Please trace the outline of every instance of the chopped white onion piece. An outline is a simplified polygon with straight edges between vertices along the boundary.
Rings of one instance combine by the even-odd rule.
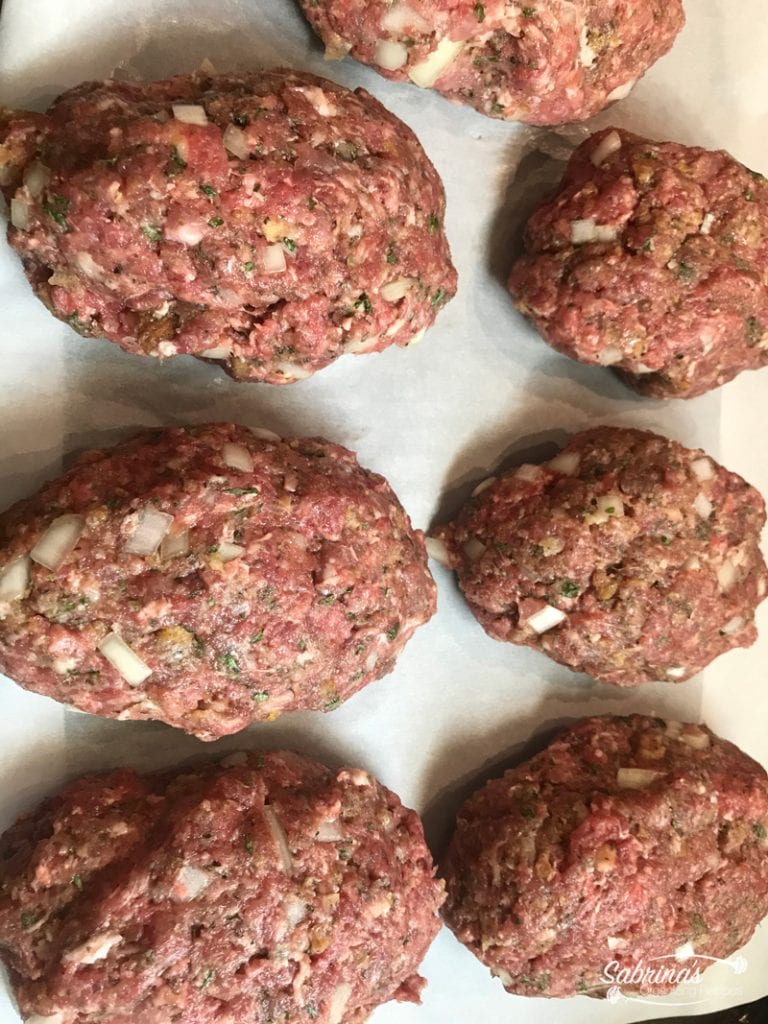
[[[471,537],[464,545],[464,552],[469,560],[473,562],[479,560],[488,548],[476,537]]]
[[[465,43],[443,38],[439,43],[436,49],[422,61],[411,68],[408,74],[410,79],[418,86],[422,88],[432,88],[443,73],[457,58],[464,48]]]
[[[577,452],[568,452],[566,451],[559,454],[548,463],[548,467],[551,471],[565,475],[575,475],[579,468],[580,464],[580,454]]]
[[[394,71],[399,69],[407,63],[408,57],[408,48],[402,43],[389,40],[380,40],[376,47],[374,55],[374,62],[379,66],[387,70]]]
[[[31,225],[30,212],[30,204],[23,200],[12,198],[10,204],[10,219],[13,226],[19,230],[24,231],[28,231]]]
[[[65,1013],[58,1011],[50,1015],[35,1015],[25,1018],[25,1024],[63,1024]]]
[[[185,864],[179,871],[173,884],[172,895],[182,901],[190,901],[195,899],[210,886],[213,879],[209,873],[199,868]]]
[[[247,159],[250,153],[250,149],[245,132],[235,125],[232,124],[227,126],[223,134],[223,144],[226,150],[233,155],[241,159]]]
[[[723,591],[729,590],[734,584],[738,577],[738,571],[734,562],[730,560],[726,560],[717,570],[717,575],[720,586]]]
[[[386,301],[392,303],[399,301],[406,296],[417,282],[416,278],[402,277],[383,286],[380,290],[381,297]]]
[[[702,730],[697,728],[696,732],[684,732],[679,736],[679,740],[695,750],[704,750],[709,748],[710,744],[710,739],[709,734]]]
[[[599,242],[604,243],[614,241],[618,238],[618,228],[607,225],[598,225],[593,218],[574,220],[571,224],[571,240],[574,245],[578,245]]]
[[[22,556],[7,565],[0,575],[0,602],[9,602],[21,599],[26,595],[30,581],[31,559],[27,556]]]
[[[111,632],[97,645],[101,653],[113,666],[116,670],[130,686],[138,686],[151,676],[153,671],[132,649],[118,634]]]
[[[582,66],[589,68],[593,67],[597,58],[596,51],[589,45],[589,34],[587,26],[583,25],[580,36],[580,53],[579,55]]]
[[[491,476],[479,483],[472,492],[471,497],[477,497],[492,486],[496,482],[497,478],[495,476]]]
[[[679,738],[682,731],[683,725],[679,721],[673,720],[668,720],[666,723],[666,735],[672,738]]]
[[[610,517],[614,517],[619,518],[624,516],[625,512],[624,502],[619,494],[615,493],[609,493],[598,498],[597,503],[598,511]]]
[[[694,509],[701,518],[706,520],[711,516],[714,510],[714,506],[710,500],[703,493],[699,493],[694,502]]]
[[[711,211],[704,216],[700,229],[700,233],[704,235],[710,235],[717,218]]]
[[[428,556],[436,561],[446,567],[450,567],[451,563],[449,551],[444,542],[440,539],[429,536],[425,538],[425,543]]]
[[[283,902],[283,907],[287,919],[290,925],[294,927],[302,922],[306,918],[308,910],[308,904],[303,900],[294,896],[288,896]]]
[[[607,98],[607,102],[613,102],[625,99],[630,95],[635,85],[637,80],[633,79],[617,87],[608,94]]]
[[[174,516],[159,511],[151,507],[146,507],[140,514],[132,533],[127,537],[124,547],[126,552],[144,557],[154,555],[169,532],[174,521]]]
[[[71,514],[66,514],[55,519],[40,538],[30,552],[30,556],[33,561],[52,571],[56,571],[75,548],[85,528],[85,518],[79,515]]]
[[[283,375],[287,380],[302,380],[310,377],[314,374],[311,369],[304,365],[287,361],[282,361],[275,364],[275,369]]]
[[[352,993],[352,986],[346,982],[337,986],[332,995],[329,1003],[328,1014],[328,1024],[343,1024],[344,1016],[346,1008]]]
[[[182,104],[174,104],[172,108],[174,118],[178,121],[193,125],[204,126],[208,124],[208,119],[204,108],[200,105]]]
[[[50,170],[39,161],[35,161],[25,169],[23,180],[29,194],[34,199],[39,197],[42,193],[50,180],[51,174]]]
[[[281,865],[284,871],[287,875],[291,875],[293,871],[293,859],[288,844],[286,835],[282,825],[272,807],[264,805],[264,814],[275,843],[279,856]]]
[[[675,959],[679,962],[683,962],[695,956],[695,949],[692,942],[690,940],[675,949],[674,954]]]
[[[219,544],[217,553],[222,562],[226,563],[240,558],[245,552],[245,548],[237,544],[227,542],[223,542]]]
[[[249,428],[254,435],[260,439],[276,443],[279,443],[282,439],[278,434],[265,428],[253,427]]]
[[[223,448],[222,453],[224,464],[229,467],[247,473],[253,472],[254,468],[254,464],[252,455],[244,445],[235,443],[226,443]]]
[[[186,556],[189,552],[190,548],[190,539],[189,530],[185,529],[177,533],[170,534],[166,536],[161,545],[160,552],[160,557],[165,560]]]
[[[198,357],[207,359],[218,360],[228,359],[232,351],[231,346],[218,346],[218,347],[207,349],[196,354]]]
[[[72,963],[90,965],[106,958],[112,948],[123,941],[122,935],[115,933],[106,933],[99,935],[95,935],[81,945],[65,954],[62,959]]]
[[[673,679],[681,679],[686,676],[688,670],[684,667],[674,667],[667,670],[666,674],[668,678]]]
[[[531,482],[538,480],[543,476],[543,472],[540,466],[531,464],[523,464],[516,469],[514,473],[515,478]]]
[[[611,366],[621,362],[624,358],[624,353],[621,348],[614,346],[608,346],[600,351],[597,358],[599,364],[603,366]]]
[[[627,940],[618,937],[610,936],[607,940],[607,945],[610,950],[614,950],[624,948],[627,946]]]
[[[623,143],[620,134],[616,131],[612,131],[602,139],[591,155],[591,161],[595,167],[599,167],[611,156],[622,148]]]
[[[550,605],[546,606],[528,618],[527,623],[534,631],[540,635],[562,624],[567,618],[566,613],[561,610]]]
[[[494,967],[491,972],[493,976],[497,977],[502,983],[506,987],[513,985],[514,981],[513,977],[506,969],[499,967]]]
[[[665,773],[649,769],[627,767],[625,768],[620,768],[617,773],[617,783],[620,788],[629,789],[641,789],[646,788],[653,784],[657,779],[663,777]]]
[[[340,821],[337,819],[323,821],[315,833],[315,839],[319,842],[334,842],[342,840],[344,836]]]
[[[263,268],[266,273],[276,273],[285,272],[287,265],[283,245],[277,244],[266,246],[262,259],[262,264]]]
[[[715,475],[714,468],[710,459],[705,457],[692,461],[691,468],[696,477],[700,480],[705,481],[713,479]]]
[[[431,26],[424,18],[405,3],[397,3],[384,14],[381,24],[384,30],[398,35],[409,28],[425,33],[431,31]]]
[[[723,635],[730,636],[740,631],[746,624],[746,620],[741,616],[735,616],[725,624],[720,631]]]

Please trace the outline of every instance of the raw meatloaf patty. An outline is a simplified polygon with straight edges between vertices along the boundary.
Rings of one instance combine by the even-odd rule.
[[[452,930],[516,994],[562,997],[584,994],[603,995],[620,972],[637,970],[640,981],[624,988],[658,995],[673,989],[682,969],[705,971],[712,957],[725,958],[746,943],[768,910],[768,776],[760,765],[705,727],[635,715],[586,719],[567,729],[538,756],[485,785],[462,806],[446,861],[447,900],[445,918]],[[648,984],[641,979],[645,968],[658,975]],[[658,973],[671,968],[674,975],[665,983]]]
[[[510,289],[518,305],[552,346],[579,361],[613,367],[628,384],[645,394],[661,398],[691,398],[724,384],[743,371],[768,364],[768,182],[724,153],[651,141],[611,128],[586,141],[573,155],[559,193],[533,215],[526,230],[526,252],[511,271]]]
[[[377,1005],[392,999],[418,1002],[424,982],[415,972],[440,925],[436,914],[443,900],[418,816],[363,770],[334,771],[291,753],[232,755],[221,765],[145,777],[124,769],[74,782],[8,831],[0,842],[0,942],[22,1014],[35,1024],[147,1024],[362,1024]]]
[[[107,337],[129,352],[157,357],[188,354],[219,360],[235,378],[284,383],[308,376],[346,352],[363,353],[416,341],[456,289],[456,278],[443,230],[444,196],[441,182],[412,132],[362,89],[353,93],[317,77],[278,70],[249,75],[191,76],[147,84],[108,81],[85,84],[61,96],[46,115],[7,111],[0,119],[0,180],[12,204],[10,242],[20,254],[34,289],[55,315],[69,322],[81,334]]]
[[[602,426],[576,435],[557,457],[543,466],[524,465],[511,474],[482,483],[454,523],[438,531],[472,611],[491,637],[539,649],[562,664],[607,683],[628,687],[655,680],[683,681],[731,648],[751,645],[757,637],[753,613],[765,595],[768,578],[759,543],[766,512],[761,496],[738,475],[728,472],[703,453],[651,433]]]
[[[642,4],[621,0],[539,0],[533,6],[507,0],[406,0],[299,0],[309,20],[326,44],[328,57],[339,58],[348,53],[392,79],[434,88],[452,100],[469,104],[486,115],[544,125],[582,120],[594,115],[611,102],[625,97],[648,68],[670,49],[685,20],[681,0],[645,0]]]
[[[422,533],[415,531],[385,479],[361,468],[350,451],[322,440],[259,437],[244,427],[216,425],[158,431],[108,451],[89,452],[68,474],[0,516],[0,670],[26,687],[95,714],[126,719],[160,719],[209,741],[290,710],[330,709],[391,669],[410,636],[435,611],[435,587],[427,567]]]

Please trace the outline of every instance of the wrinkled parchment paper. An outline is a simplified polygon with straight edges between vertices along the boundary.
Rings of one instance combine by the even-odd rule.
[[[233,383],[216,369],[183,357],[164,364],[129,356],[107,343],[81,339],[47,313],[28,290],[15,255],[0,241],[0,308],[3,314],[0,372],[0,508],[31,492],[84,448],[118,441],[142,427],[229,419],[290,434],[320,434],[356,449],[363,463],[387,476],[419,528],[453,511],[476,483],[500,463],[548,453],[571,431],[602,422],[657,429],[687,444],[701,445],[768,493],[768,463],[763,444],[768,418],[765,376],[751,375],[696,401],[663,403],[636,398],[606,372],[580,367],[548,349],[514,311],[503,286],[524,215],[557,179],[563,167],[540,151],[564,158],[583,128],[555,134],[494,122],[413,87],[392,85],[356,63],[329,64],[291,0],[4,0],[0,24],[0,102],[41,109],[63,88],[108,74],[152,78],[193,70],[207,57],[222,71],[282,63],[317,72],[349,86],[364,85],[415,129],[446,182],[449,229],[461,290],[418,349],[343,359],[314,379],[284,388]],[[161,725],[111,722],[71,712],[0,679],[0,828],[71,777],[124,763],[145,770],[244,747],[288,745],[328,761],[365,766],[424,815],[429,840],[439,849],[461,798],[565,721],[596,713],[654,712],[707,723],[768,765],[764,683],[768,661],[768,615],[760,614],[764,637],[752,651],[731,654],[692,683],[620,691],[572,674],[535,653],[494,642],[475,624],[447,571],[434,567],[440,591],[440,613],[412,641],[393,674],[370,687],[332,715],[297,715],[208,746]],[[689,24],[672,55],[656,66],[630,99],[599,118],[656,137],[729,148],[742,161],[768,172],[768,25],[762,0],[687,0]],[[746,948],[747,971],[715,966],[700,986],[651,1004],[575,999],[557,1002],[511,997],[444,928],[423,965],[430,982],[422,1008],[392,1004],[375,1013],[375,1024],[529,1024],[618,1024],[667,1014],[704,1012],[768,993],[768,925]],[[18,1021],[10,995],[0,992],[0,1024]]]

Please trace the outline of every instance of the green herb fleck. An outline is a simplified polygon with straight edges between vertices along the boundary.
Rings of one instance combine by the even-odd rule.
[[[199,190],[207,197],[212,200],[218,196],[217,190],[211,186],[203,183],[199,183]]]
[[[745,322],[745,331],[748,345],[753,346],[757,345],[762,340],[763,334],[763,327],[760,321],[755,316],[749,316]]]
[[[756,202],[756,197],[754,191],[751,189],[746,189],[743,194],[746,201],[751,202]]]
[[[585,979],[581,978],[583,979],[579,979],[577,986],[577,991],[581,993],[585,993],[585,992],[589,991],[589,986]]]
[[[217,216],[210,219],[209,218],[208,225],[214,228],[222,226],[224,222],[223,217]]]
[[[73,886],[82,892],[83,886],[83,882],[82,877],[79,873],[75,873],[72,877],[71,881]]]
[[[400,628],[400,623],[398,622],[391,628],[386,632],[386,636],[390,641],[394,641],[398,635]]]
[[[243,271],[246,273],[252,273],[255,268],[253,261],[246,261],[243,265]]]
[[[179,153],[178,149],[175,145],[171,147],[171,155],[164,172],[167,177],[172,177],[177,175],[187,167],[187,162],[183,159]]]
[[[579,596],[580,592],[580,587],[572,580],[566,577],[562,582],[560,590],[562,595],[568,598],[575,598]]]
[[[386,255],[386,262],[389,264],[396,264],[399,262],[394,243],[392,241],[388,247]]]
[[[296,242],[292,239],[288,237],[285,237],[282,239],[283,245],[288,252],[294,254],[298,251],[298,246]]]
[[[474,13],[477,21],[482,23],[485,19],[486,15],[485,6],[481,3],[476,3],[474,6]]]
[[[59,226],[65,230],[69,230],[69,225],[66,216],[69,210],[70,205],[70,201],[61,195],[53,195],[50,201],[42,204],[43,209]]]
[[[305,1011],[310,1018],[310,1019],[315,1020],[319,1016],[319,1012],[316,1006],[311,1003],[305,1004]]]
[[[257,633],[251,636],[250,641],[251,644],[256,644],[260,643],[263,639],[264,635],[264,630],[262,629]]]
[[[373,308],[369,298],[365,292],[360,297],[354,304],[355,308],[358,309],[362,308],[366,315],[371,315]]]
[[[654,239],[650,236],[644,243],[642,247],[642,251],[646,253],[650,253],[654,251]]]
[[[39,922],[42,916],[41,912],[31,911],[25,911],[21,913],[20,917],[22,928],[29,929]]]
[[[326,594],[319,599],[319,603],[326,605],[332,605],[335,601],[335,594]]]
[[[536,13],[536,9],[531,7],[523,7],[522,12],[523,16],[527,18],[533,18]]]
[[[243,843],[244,847],[246,851],[249,855],[253,855],[254,851],[254,846],[253,837],[250,835],[245,835]]]
[[[252,699],[258,703],[264,703],[269,699],[269,695],[267,691],[252,691],[251,695]]]
[[[447,299],[447,295],[444,288],[440,286],[434,294],[431,300],[432,307],[437,307],[444,303]]]
[[[340,697],[337,695],[325,703],[324,708],[325,711],[330,711],[334,710],[340,706],[342,702]]]
[[[211,966],[204,971],[201,982],[199,987],[202,991],[212,982],[215,977],[216,972]]]
[[[163,233],[161,229],[149,224],[144,224],[141,229],[142,233],[152,242],[157,243],[163,240]]]
[[[431,234],[433,234],[437,232],[439,228],[439,219],[434,213],[429,215],[428,222],[428,229]]]
[[[269,607],[274,607],[275,601],[274,603],[275,588],[273,585],[269,584],[259,590],[258,595],[261,601],[269,605]]]
[[[239,662],[235,654],[231,652],[226,652],[218,657],[218,663],[231,675],[239,675],[241,670]]]
[[[760,841],[765,840],[768,835],[766,828],[762,823],[757,823],[753,825],[753,832]]]
[[[310,210],[314,210],[318,205],[318,201],[314,197],[310,196],[308,200],[307,205]]]

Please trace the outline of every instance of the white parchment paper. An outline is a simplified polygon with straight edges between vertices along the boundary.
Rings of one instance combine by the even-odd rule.
[[[448,194],[448,230],[460,276],[460,292],[419,348],[360,358],[346,357],[314,379],[286,388],[237,384],[191,358],[159,363],[125,355],[109,343],[84,340],[50,317],[27,288],[17,259],[0,240],[0,508],[31,492],[83,448],[117,441],[144,426],[230,419],[293,434],[320,434],[356,449],[363,463],[387,476],[419,527],[454,510],[475,483],[504,459],[542,453],[570,431],[602,422],[650,428],[707,449],[768,493],[768,464],[762,441],[768,421],[764,377],[754,374],[696,401],[663,403],[636,398],[607,373],[580,367],[548,349],[514,311],[503,284],[523,216],[563,169],[534,150],[560,142],[549,134],[497,123],[411,87],[392,85],[352,61],[328,65],[292,0],[5,0],[0,18],[0,103],[42,109],[63,88],[113,72],[159,78],[194,69],[207,56],[221,71],[284,63],[369,89],[415,129],[444,179]],[[436,566],[440,612],[412,641],[395,671],[331,715],[296,715],[210,746],[161,725],[110,722],[69,712],[0,678],[0,829],[70,777],[120,764],[150,769],[239,747],[288,745],[329,761],[365,766],[424,815],[429,839],[439,848],[461,798],[559,723],[591,713],[657,712],[707,723],[768,765],[765,682],[768,659],[768,617],[759,615],[764,637],[752,651],[731,654],[692,683],[620,691],[572,674],[534,653],[490,641],[471,617],[447,572]],[[768,27],[763,0],[687,0],[688,25],[673,54],[657,65],[629,100],[598,118],[656,137],[727,148],[750,166],[768,171]],[[430,982],[422,1008],[392,1004],[375,1012],[375,1024],[462,1024],[469,1020],[501,1024],[618,1024],[672,1013],[691,1014],[740,1003],[768,993],[768,926],[746,948],[747,973],[715,966],[702,985],[652,1005],[597,1003],[582,997],[558,1002],[511,997],[444,929],[423,965]],[[0,991],[0,1024],[17,1022],[11,997]]]

